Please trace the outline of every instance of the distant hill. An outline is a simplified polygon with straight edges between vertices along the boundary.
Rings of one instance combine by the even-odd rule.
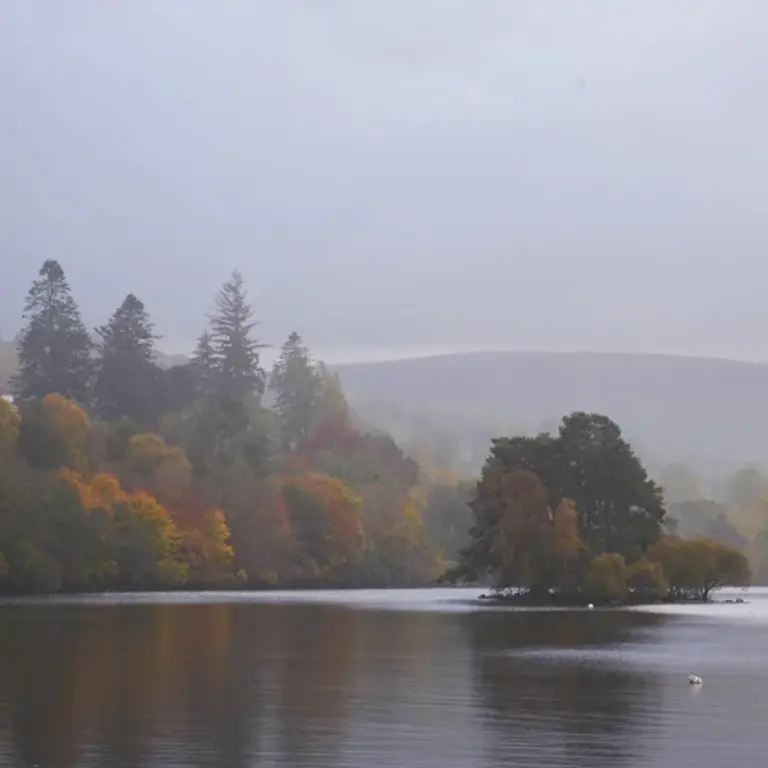
[[[516,352],[481,352],[332,366],[337,371],[354,407],[366,422],[388,430],[407,444],[417,443],[426,435],[450,448],[450,441],[460,441],[465,465],[477,468],[487,453],[489,436],[555,429],[561,416],[574,410],[600,411],[615,420],[651,467],[681,459],[703,472],[716,474],[751,461],[768,467],[768,365],[707,358],[640,354]],[[0,340],[0,391],[15,367],[15,352],[12,343]],[[166,366],[185,362],[185,357],[158,355],[159,364]]]
[[[417,414],[421,408],[440,413],[445,424],[464,423],[471,414],[475,420],[496,422],[498,433],[504,433],[510,423],[531,431],[554,428],[560,416],[575,410],[598,411],[616,420],[643,456],[662,462],[681,459],[702,468],[728,467],[749,461],[768,464],[768,365],[715,359],[643,354],[512,352],[479,352],[383,362],[346,364],[336,367],[352,402],[364,409],[381,400],[402,415],[403,410]]]

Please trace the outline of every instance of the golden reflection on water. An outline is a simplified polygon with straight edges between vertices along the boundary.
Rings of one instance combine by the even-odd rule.
[[[719,704],[714,697],[727,686],[706,686],[697,697],[689,696],[682,671],[664,672],[660,649],[672,650],[685,665],[696,644],[715,637],[713,624],[707,633],[664,616],[616,611],[574,612],[440,612],[375,610],[365,605],[172,601],[152,603],[92,604],[47,602],[0,606],[0,765],[61,768],[186,766],[226,768],[265,766],[328,768],[393,765],[506,767],[512,759],[538,766],[661,766],[660,750],[683,744],[683,727],[739,731],[739,749],[745,754],[762,742],[762,726],[749,731],[754,706],[742,711],[734,701]],[[760,637],[744,634],[732,656],[742,660],[763,647]],[[752,699],[765,689],[756,672],[743,678],[728,678],[734,692],[751,683]],[[702,723],[700,714],[716,704],[722,708],[716,723]],[[736,634],[705,652],[727,654]],[[673,722],[676,736],[672,743],[657,738]],[[702,753],[703,766],[717,748],[717,741]]]

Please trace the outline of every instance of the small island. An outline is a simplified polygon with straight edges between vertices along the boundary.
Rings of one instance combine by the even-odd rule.
[[[708,600],[713,590],[723,586],[747,586],[750,581],[750,567],[743,552],[708,537],[685,539],[665,532],[666,515],[661,489],[650,477],[615,423],[603,415],[578,412],[563,418],[557,435],[546,433],[536,436],[495,439],[471,505],[474,517],[470,545],[462,551],[460,562],[443,576],[443,581],[458,583],[491,579],[496,587],[490,598],[509,603],[542,605],[633,604],[665,601]]]

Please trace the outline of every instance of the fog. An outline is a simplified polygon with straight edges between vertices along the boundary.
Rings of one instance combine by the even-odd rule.
[[[758,0],[649,0],[643,3],[438,0],[229,2],[190,0],[65,3],[6,0],[0,5],[0,135],[4,171],[0,192],[0,331],[6,338],[18,329],[23,296],[43,258],[62,262],[89,324],[101,323],[129,290],[144,300],[169,351],[187,350],[200,330],[218,284],[237,266],[248,280],[265,342],[279,344],[294,326],[320,354],[332,360],[470,349],[515,349],[656,351],[764,360],[768,235],[762,221],[768,162],[764,73],[768,6]]]

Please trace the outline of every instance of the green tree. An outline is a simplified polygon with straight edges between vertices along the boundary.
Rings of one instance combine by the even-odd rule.
[[[98,577],[108,562],[103,542],[108,520],[105,515],[88,513],[83,507],[74,489],[56,473],[33,470],[16,456],[7,456],[0,463],[0,560],[5,575],[0,575],[0,589],[24,592],[97,589],[104,585]]]
[[[211,326],[211,334],[208,342],[213,350],[218,370],[218,386],[222,394],[239,399],[251,393],[264,394],[266,375],[260,364],[260,355],[259,350],[265,346],[257,342],[251,335],[255,326],[253,306],[247,301],[247,293],[244,280],[240,272],[236,270],[230,279],[224,283],[215,300],[215,310],[210,318]]]
[[[220,489],[224,496],[227,492],[225,477],[234,469],[250,472],[262,477],[272,471],[276,454],[276,428],[274,414],[252,399],[239,400],[225,395],[215,395],[200,402],[184,426],[185,437],[183,444],[198,478],[206,477],[206,482]],[[222,503],[220,494],[217,504]]]
[[[198,339],[196,347],[191,360],[191,365],[194,372],[198,394],[204,396],[213,394],[216,389],[217,376],[219,369],[216,353],[210,332],[206,329]]]
[[[201,397],[203,385],[198,369],[193,362],[175,365],[166,370],[164,374],[166,381],[168,411],[176,413],[186,411],[193,407]]]
[[[61,266],[55,260],[46,260],[42,266],[27,295],[23,314],[26,324],[20,335],[18,346],[18,370],[12,381],[13,392],[18,399],[41,399],[47,394],[58,393],[82,403],[87,403],[93,376],[92,342],[80,318],[80,314]]]
[[[287,449],[292,450],[309,434],[324,394],[323,382],[299,335],[294,331],[283,346],[279,357],[274,366],[270,381],[270,387],[275,393],[275,407],[284,445]]]
[[[623,557],[616,553],[606,553],[593,559],[588,566],[584,575],[584,593],[597,601],[622,601],[626,599],[628,591],[629,572]]]
[[[550,503],[554,508],[565,498],[573,500],[578,511],[580,537],[593,556],[609,552],[618,552],[631,564],[660,537],[665,513],[661,490],[650,478],[617,425],[604,415],[576,412],[564,418],[557,436],[543,434],[533,438],[516,437],[493,440],[490,460],[509,470],[517,469],[534,471],[548,490]]]
[[[580,536],[593,555],[613,552],[621,554],[629,563],[637,560],[661,536],[661,527],[665,514],[661,488],[652,481],[627,441],[623,439],[619,427],[607,417],[598,414],[574,413],[564,419],[559,434],[559,448],[562,458],[562,474],[567,484],[560,495],[573,500],[580,515]]]
[[[97,329],[101,342],[95,393],[95,405],[100,416],[109,421],[117,421],[122,418],[128,418],[143,426],[149,426],[155,424],[165,407],[165,374],[154,362],[156,336],[153,331],[153,325],[143,304],[134,294],[129,294],[111,317],[107,324]]]

